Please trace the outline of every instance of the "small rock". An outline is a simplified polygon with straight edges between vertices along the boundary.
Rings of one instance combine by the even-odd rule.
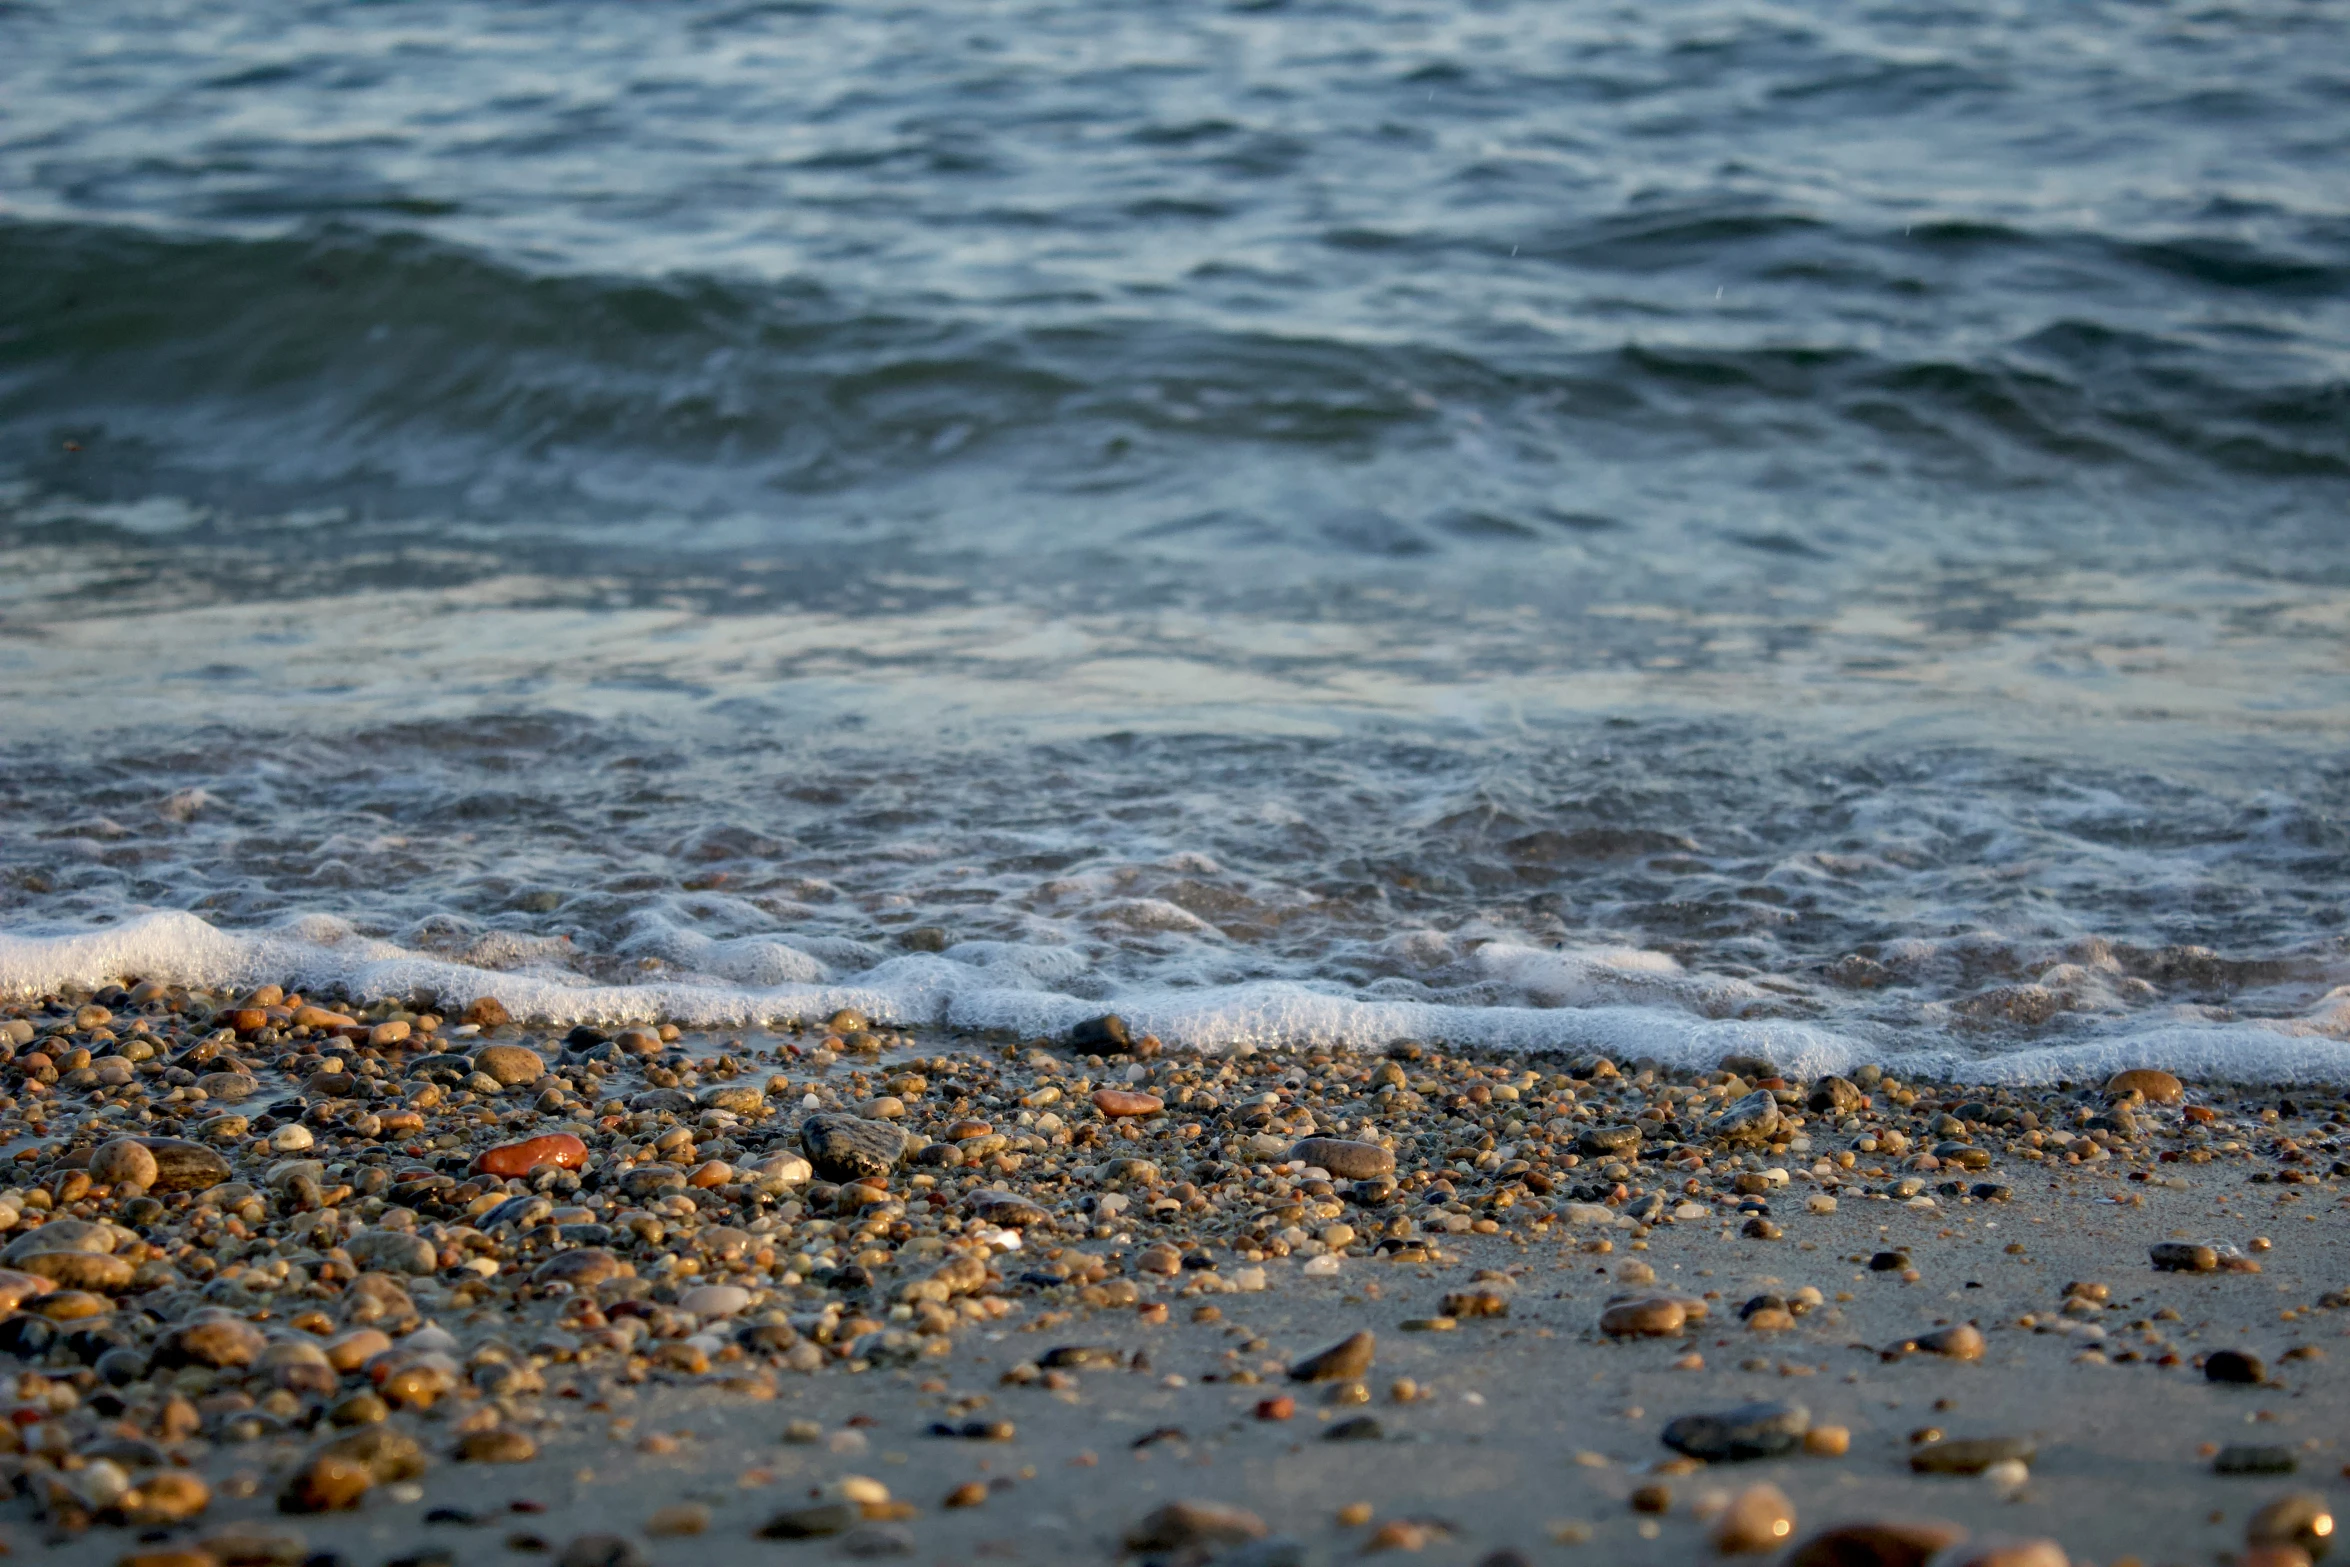
[[[537,1455],[536,1442],[526,1433],[509,1427],[464,1433],[455,1454],[460,1461],[494,1463],[517,1463],[529,1461]]]
[[[2229,1475],[2291,1474],[2297,1470],[2297,1455],[2291,1447],[2279,1445],[2232,1444],[2222,1448],[2213,1461],[2214,1473]]]
[[[1130,1552],[1195,1552],[1240,1545],[1266,1536],[1267,1525],[1254,1513],[1227,1504],[1202,1500],[1180,1500],[1160,1506],[1128,1531],[1124,1543]]]
[[[1832,1115],[1838,1117],[1857,1113],[1865,1103],[1865,1096],[1857,1086],[1843,1077],[1832,1075],[1821,1079],[1815,1084],[1807,1100],[1807,1108],[1814,1113]]]
[[[1329,1441],[1374,1441],[1384,1439],[1383,1425],[1376,1417],[1364,1415],[1335,1422],[1324,1431],[1323,1439]]]
[[[2143,1096],[2148,1103],[2165,1105],[2178,1104],[2183,1098],[2183,1085],[2177,1077],[2167,1072],[2151,1069],[2133,1069],[2116,1074],[2105,1084],[2105,1092],[2110,1096],[2125,1095],[2133,1091]]]
[[[136,1274],[136,1266],[124,1258],[92,1252],[40,1250],[12,1256],[10,1260],[14,1270],[43,1278],[64,1289],[113,1293],[130,1287]]]
[[[682,1503],[661,1508],[652,1514],[643,1527],[647,1537],[662,1538],[699,1536],[707,1530],[711,1516],[708,1507],[699,1503]]]
[[[368,1465],[353,1459],[323,1453],[299,1469],[289,1480],[279,1496],[279,1509],[293,1514],[343,1510],[356,1506],[375,1481]]]
[[[1629,1125],[1609,1125],[1584,1128],[1577,1136],[1575,1146],[1578,1153],[1586,1157],[1627,1157],[1638,1150],[1642,1142],[1642,1135],[1637,1127]]]
[[[1163,1100],[1158,1096],[1141,1091],[1105,1088],[1094,1091],[1090,1101],[1103,1116],[1114,1119],[1153,1116],[1163,1109]]]
[[[567,1544],[558,1559],[557,1567],[648,1567],[647,1559],[632,1542],[621,1536],[606,1534],[588,1534],[576,1537]]]
[[[1606,1308],[1601,1315],[1600,1326],[1604,1333],[1617,1337],[1660,1337],[1680,1335],[1687,1323],[1686,1309],[1679,1301],[1662,1297],[1652,1297],[1617,1303]]]
[[[1375,1337],[1369,1330],[1355,1332],[1339,1343],[1298,1361],[1288,1369],[1292,1380],[1304,1382],[1352,1381],[1360,1378],[1374,1363]]]
[[[2029,1464],[2036,1455],[2036,1447],[2031,1439],[2019,1437],[1989,1437],[1950,1440],[1930,1443],[1912,1450],[1908,1464],[1914,1473],[1978,1475],[1996,1464],[2012,1461]]]
[[[829,1501],[784,1510],[772,1516],[758,1531],[759,1537],[771,1539],[799,1539],[816,1538],[840,1534],[862,1521],[863,1511],[857,1504],[845,1501]]]
[[[154,1186],[159,1174],[158,1161],[146,1145],[137,1139],[120,1138],[101,1145],[92,1155],[89,1168],[92,1180],[122,1189],[133,1188],[142,1192]]]
[[[701,1285],[686,1291],[678,1300],[678,1308],[705,1320],[734,1316],[747,1309],[752,1299],[750,1291],[739,1285]]]
[[[1894,1342],[1882,1352],[1887,1359],[1914,1353],[1931,1354],[1958,1361],[1979,1361],[1984,1354],[1985,1340],[1980,1330],[1969,1324],[1960,1323]]]
[[[2208,1245],[2180,1242],[2165,1242],[2154,1245],[2150,1250],[2152,1265],[2158,1271],[2205,1273],[2219,1271],[2220,1259],[2216,1248]]]
[[[892,1124],[839,1113],[822,1112],[808,1116],[799,1127],[802,1146],[815,1172],[827,1180],[845,1183],[865,1177],[885,1176],[895,1169],[906,1148],[907,1133]]]
[[[533,1083],[545,1073],[545,1063],[535,1050],[516,1044],[492,1044],[475,1051],[471,1059],[474,1070],[493,1079],[501,1088]]]
[[[1965,1538],[1965,1529],[1947,1522],[1867,1521],[1842,1525],[1809,1537],[1790,1554],[1783,1567],[1924,1567],[1930,1558]]]
[[[1710,1532],[1715,1549],[1724,1554],[1753,1554],[1777,1551],[1792,1535],[1796,1520],[1793,1504],[1776,1486],[1760,1483],[1742,1490],[1714,1520]]]
[[[1324,1137],[1310,1137],[1297,1142],[1289,1151],[1290,1158],[1324,1170],[1334,1177],[1347,1180],[1366,1180],[1392,1174],[1396,1166],[1394,1155],[1390,1150],[1371,1143]]]
[[[577,1288],[591,1287],[612,1278],[624,1276],[623,1269],[628,1266],[610,1250],[598,1246],[557,1253],[533,1271],[531,1281],[535,1284],[565,1283]]]
[[[1709,1134],[1716,1138],[1732,1141],[1763,1141],[1780,1128],[1782,1118],[1775,1096],[1768,1090],[1758,1090],[1732,1103],[1708,1126]]]
[[[268,1345],[262,1332],[243,1318],[223,1312],[185,1323],[165,1334],[156,1344],[156,1363],[166,1369],[192,1365],[219,1368],[243,1367],[252,1364]]]
[[[474,1173],[510,1178],[527,1176],[534,1170],[550,1165],[564,1169],[578,1169],[584,1165],[589,1151],[582,1140],[570,1134],[551,1134],[505,1144],[486,1150],[476,1157],[472,1166]]]
[[[2319,1493],[2304,1491],[2282,1496],[2262,1506],[2246,1523],[2246,1540],[2250,1546],[2290,1546],[2298,1548],[2314,1561],[2326,1555],[2334,1532],[2334,1520],[2329,1503]]]
[[[2238,1385],[2258,1385],[2266,1381],[2266,1366],[2259,1356],[2237,1349],[2222,1349],[2212,1353],[2206,1358],[2203,1369],[2205,1378],[2211,1382]]]
[[[1803,1405],[1789,1402],[1759,1402],[1721,1412],[1684,1415],[1668,1423],[1661,1434],[1662,1443],[1688,1456],[1711,1462],[1740,1461],[1780,1456],[1796,1448],[1810,1424],[1809,1412]]]

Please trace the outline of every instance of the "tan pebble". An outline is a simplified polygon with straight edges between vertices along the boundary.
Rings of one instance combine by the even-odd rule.
[[[1637,1336],[1654,1337],[1674,1336],[1681,1332],[1687,1320],[1686,1308],[1678,1301],[1662,1297],[1652,1297],[1615,1304],[1603,1311],[1600,1321],[1601,1330],[1610,1336],[1623,1337]]]
[[[1181,1254],[1173,1245],[1162,1242],[1147,1247],[1137,1256],[1135,1264],[1137,1271],[1150,1274],[1171,1276],[1181,1272]]]
[[[1818,1425],[1808,1429],[1803,1438],[1804,1451],[1809,1456],[1833,1458],[1846,1456],[1850,1447],[1850,1433],[1848,1428],[1838,1425]]]
[[[1163,1504],[1129,1530],[1124,1540],[1128,1550],[1136,1552],[1166,1551],[1171,1552],[1210,1551],[1264,1537],[1268,1528],[1258,1515],[1227,1503],[1186,1499]]]
[[[661,1508],[651,1515],[644,1526],[646,1536],[657,1538],[697,1536],[703,1534],[708,1528],[711,1518],[709,1509],[700,1503],[683,1503]]]
[[[208,1484],[196,1474],[182,1470],[162,1470],[148,1477],[140,1486],[126,1494],[118,1504],[127,1523],[139,1527],[154,1527],[178,1523],[201,1514],[209,1505],[211,1494]]]
[[[2252,1546],[2289,1545],[2302,1550],[2312,1559],[2322,1558],[2329,1549],[2335,1525],[2329,1502],[2317,1492],[2303,1491],[2282,1496],[2262,1506],[2247,1522],[2245,1539]]]
[[[2123,1095],[2134,1091],[2151,1103],[2168,1105],[2179,1103],[2183,1097],[2183,1085],[2177,1077],[2167,1072],[2153,1069],[2135,1069],[2121,1072],[2108,1080],[2104,1090],[2110,1095]]]
[[[298,1513],[334,1511],[355,1507],[375,1482],[368,1466],[358,1460],[330,1455],[319,1456],[296,1472],[281,1493],[278,1505],[283,1512]]]
[[[1337,1511],[1336,1520],[1339,1526],[1345,1528],[1358,1527],[1370,1521],[1374,1512],[1372,1503],[1359,1501],[1344,1505]]]
[[[1669,1486],[1653,1483],[1638,1487],[1629,1495],[1629,1504],[1635,1512],[1651,1515],[1663,1514],[1670,1510],[1672,1503],[1672,1493]]]
[[[1288,1371],[1292,1379],[1304,1382],[1349,1381],[1359,1379],[1373,1364],[1375,1356],[1375,1336],[1366,1329],[1355,1333],[1339,1343],[1293,1364]]]
[[[969,1508],[984,1505],[989,1498],[989,1488],[985,1482],[973,1480],[962,1483],[947,1495],[943,1505],[949,1508]]]
[[[1430,1541],[1432,1531],[1426,1526],[1409,1520],[1397,1519],[1381,1525],[1366,1541],[1363,1547],[1364,1555],[1393,1549],[1416,1552],[1425,1548]]]
[[[1710,1532],[1715,1549],[1724,1554],[1756,1554],[1779,1550],[1792,1536],[1796,1519],[1793,1504],[1776,1486],[1759,1483],[1738,1493],[1714,1520]]]
[[[222,1567],[220,1560],[207,1551],[193,1548],[168,1548],[129,1552],[117,1558],[115,1567]]]
[[[1139,1091],[1104,1088],[1096,1091],[1091,1096],[1093,1105],[1104,1116],[1113,1119],[1156,1115],[1163,1107],[1163,1102],[1158,1096]]]
[[[159,1168],[154,1155],[142,1142],[123,1137],[101,1145],[92,1155],[89,1173],[94,1180],[115,1187],[120,1193],[132,1188],[141,1193],[155,1184]]]
[[[525,1462],[535,1457],[537,1452],[536,1443],[528,1434],[518,1430],[503,1428],[469,1432],[460,1441],[456,1455],[462,1462],[513,1463]]]

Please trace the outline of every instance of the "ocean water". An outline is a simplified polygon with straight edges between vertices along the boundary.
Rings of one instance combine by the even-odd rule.
[[[0,989],[20,995],[135,976],[500,997],[551,1018],[679,1016],[728,1027],[856,1003],[898,1020],[1041,1032],[1112,1007],[1182,1045],[1427,1039],[1693,1060],[1758,1048],[1811,1070],[1874,1057],[1979,1078],[2042,1079],[2129,1063],[2264,1080],[2343,1077],[2350,1058],[2350,679],[2350,14],[2306,1],[1536,4],[1536,0],[829,4],[18,0],[0,7]]]

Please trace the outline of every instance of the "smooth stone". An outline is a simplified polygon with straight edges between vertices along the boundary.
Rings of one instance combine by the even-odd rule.
[[[1076,1050],[1097,1054],[1123,1054],[1131,1050],[1132,1040],[1127,1023],[1118,1014],[1106,1014],[1077,1023],[1070,1031],[1067,1042]]]
[[[1813,1087],[1807,1101],[1807,1108],[1815,1113],[1830,1114],[1838,1117],[1859,1112],[1865,1102],[1865,1096],[1855,1084],[1840,1076],[1830,1075],[1819,1080]]]
[[[531,1283],[540,1285],[562,1283],[578,1288],[591,1287],[613,1278],[623,1276],[628,1265],[607,1248],[588,1247],[560,1253],[540,1265],[531,1275]]]
[[[1300,1382],[1350,1381],[1360,1378],[1375,1361],[1375,1337],[1369,1330],[1361,1330],[1336,1344],[1296,1362],[1289,1369],[1289,1377]]]
[[[1153,1116],[1164,1108],[1164,1102],[1159,1096],[1135,1090],[1104,1088],[1092,1092],[1091,1102],[1104,1117],[1115,1119]]]
[[[157,1159],[145,1144],[134,1138],[119,1138],[103,1144],[93,1153],[89,1167],[92,1180],[119,1188],[134,1186],[143,1191],[154,1186],[159,1174]]]
[[[2184,1089],[2181,1080],[2172,1074],[2155,1069],[2133,1069],[2118,1073],[2107,1081],[2104,1089],[2108,1095],[2121,1095],[2136,1091],[2149,1103],[2166,1105],[2177,1104],[2183,1099]]]
[[[1996,1464],[2011,1461],[2029,1464],[2036,1455],[2036,1445],[2031,1439],[2020,1437],[1989,1437],[1950,1440],[1928,1444],[1912,1450],[1908,1464],[1914,1473],[1977,1475]]]
[[[2246,1522],[2246,1542],[2253,1546],[2294,1546],[2306,1553],[2313,1561],[2322,1558],[2329,1549],[2336,1525],[2327,1498],[2316,1492],[2302,1491],[2287,1494],[2264,1505]]]
[[[227,1103],[237,1103],[249,1098],[259,1091],[260,1085],[256,1078],[241,1072],[207,1073],[198,1077],[195,1086],[203,1091],[209,1100]]]
[[[2205,1361],[2203,1371],[2206,1380],[2216,1383],[2239,1385],[2257,1385],[2266,1381],[2266,1367],[2261,1358],[2248,1352],[2234,1349],[2221,1349],[2210,1354]]]
[[[1290,1151],[1290,1158],[1322,1169],[1338,1179],[1364,1180],[1392,1174],[1396,1167],[1395,1155],[1389,1150],[1372,1143],[1325,1137],[1310,1137],[1297,1142]]]
[[[1617,1303],[1606,1308],[1600,1318],[1600,1329],[1608,1335],[1618,1337],[1662,1337],[1678,1335],[1683,1331],[1687,1320],[1686,1309],[1679,1301],[1663,1297],[1652,1297]]]
[[[1374,1441],[1384,1439],[1384,1428],[1374,1416],[1362,1415],[1336,1422],[1324,1431],[1323,1439],[1329,1441]]]
[[[537,1456],[537,1443],[526,1432],[502,1427],[465,1433],[455,1453],[460,1461],[492,1463],[517,1463],[529,1461]]]
[[[678,1308],[706,1320],[733,1316],[749,1308],[752,1298],[749,1289],[735,1285],[702,1285],[686,1291],[678,1300]]]
[[[757,1532],[760,1538],[793,1540],[825,1537],[842,1533],[862,1521],[864,1513],[858,1504],[846,1501],[832,1501],[783,1510],[771,1516]]]
[[[261,1330],[239,1317],[223,1311],[176,1327],[157,1341],[156,1363],[165,1368],[195,1365],[221,1369],[250,1365],[269,1347]]]
[[[132,1283],[136,1274],[136,1266],[122,1257],[79,1251],[44,1251],[21,1255],[11,1259],[12,1267],[17,1271],[45,1278],[60,1288],[111,1293],[125,1289]]]
[[[484,1151],[472,1163],[473,1172],[508,1178],[528,1176],[533,1170],[550,1165],[564,1169],[580,1169],[588,1158],[588,1149],[581,1139],[569,1133],[556,1133],[500,1145]]]
[[[908,1134],[891,1124],[838,1113],[822,1112],[809,1115],[801,1124],[799,1133],[803,1149],[815,1173],[831,1181],[846,1182],[869,1176],[885,1176],[895,1169],[905,1150]]]
[[[345,1244],[346,1253],[361,1267],[385,1272],[428,1276],[437,1270],[438,1254],[431,1242],[413,1233],[370,1228],[352,1237]]]
[[[1587,1157],[1627,1156],[1638,1150],[1642,1142],[1642,1133],[1632,1125],[1610,1125],[1584,1128],[1577,1136],[1575,1145],[1577,1152]]]
[[[1724,1555],[1769,1553],[1779,1550],[1793,1534],[1796,1518],[1794,1506],[1783,1492],[1768,1483],[1745,1487],[1714,1519],[1710,1532],[1715,1549]]]
[[[1782,1117],[1776,1100],[1770,1090],[1756,1090],[1731,1104],[1709,1124],[1709,1136],[1732,1141],[1764,1141],[1780,1127]]]
[[[2299,1458],[2291,1447],[2280,1445],[2232,1444],[2222,1448],[2213,1461],[2213,1468],[2216,1473],[2230,1475],[2290,1474],[2296,1472]]]
[[[0,1315],[17,1310],[27,1301],[49,1294],[58,1288],[55,1281],[33,1274],[12,1270],[0,1270]]]
[[[1052,1217],[1048,1211],[1033,1201],[1001,1188],[986,1188],[968,1194],[963,1201],[966,1211],[974,1217],[1001,1227],[1022,1229],[1051,1227]]]
[[[2221,1262],[2213,1246],[2182,1242],[2162,1242],[2150,1248],[2152,1266],[2159,1271],[2206,1273],[2217,1271]]]
[[[115,1250],[119,1237],[112,1226],[98,1222],[74,1219],[54,1219],[14,1241],[0,1256],[0,1261],[10,1261],[35,1252],[59,1252],[74,1251],[105,1255]]]
[[[1742,1461],[1780,1456],[1798,1447],[1811,1422],[1807,1407],[1792,1402],[1759,1402],[1720,1412],[1683,1415],[1668,1423],[1661,1434],[1663,1444],[1687,1455],[1707,1461]]]
[[[417,1438],[388,1425],[375,1425],[333,1439],[320,1449],[320,1455],[350,1459],[365,1466],[376,1483],[389,1484],[422,1476],[430,1464]]]
[[[345,1510],[356,1507],[374,1482],[367,1464],[333,1455],[319,1455],[294,1473],[280,1493],[278,1506],[287,1513],[313,1513]]]
[[[1265,1522],[1255,1513],[1221,1502],[1185,1499],[1163,1504],[1127,1531],[1124,1542],[1130,1552],[1200,1552],[1241,1545],[1264,1537],[1268,1532]]]
[[[1924,1567],[1929,1558],[1964,1539],[1966,1531],[1958,1525],[1939,1521],[1865,1521],[1838,1526],[1808,1538],[1790,1554],[1783,1567]]]
[[[1985,1352],[1984,1334],[1970,1324],[1960,1323],[1894,1342],[1883,1352],[1888,1358],[1913,1353],[1931,1354],[1958,1361],[1979,1361]]]
[[[543,1075],[546,1069],[544,1060],[534,1050],[515,1044],[492,1044],[475,1051],[470,1059],[474,1071],[492,1078],[502,1088],[532,1083]]]
[[[177,1138],[149,1138],[140,1140],[156,1161],[157,1175],[148,1190],[164,1194],[207,1190],[228,1180],[232,1173],[230,1165],[220,1153],[199,1143]]]

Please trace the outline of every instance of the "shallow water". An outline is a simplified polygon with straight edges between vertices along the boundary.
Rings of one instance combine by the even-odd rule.
[[[1187,1043],[1408,1034],[1685,1057],[1756,1046],[1822,1063],[1890,1053],[1981,1074],[2054,1074],[2121,1059],[2279,1077],[2332,1072],[2344,1053],[2344,624],[2350,613],[2350,21],[2316,6],[1275,4],[1221,7],[268,4],[0,8],[0,984],[23,990],[136,972],[496,991],[559,1015],[773,1016],[853,998],[890,1015],[1039,1030],[1112,1005]]]

